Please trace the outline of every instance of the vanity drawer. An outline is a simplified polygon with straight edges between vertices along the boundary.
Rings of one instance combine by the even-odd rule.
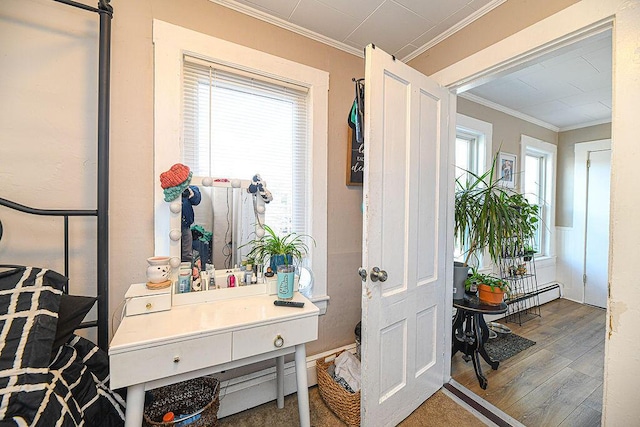
[[[126,305],[126,316],[150,313],[167,310],[171,308],[171,293],[165,293],[163,294],[138,296],[130,299]]]
[[[315,340],[317,339],[318,321],[318,316],[311,316],[294,320],[288,320],[281,322],[233,332],[233,360],[236,360],[255,355]],[[283,339],[282,346],[277,339],[279,335]]]
[[[192,338],[147,348],[110,355],[111,373],[111,387],[116,388],[167,377],[231,361],[232,332],[221,334],[208,336],[200,338]]]

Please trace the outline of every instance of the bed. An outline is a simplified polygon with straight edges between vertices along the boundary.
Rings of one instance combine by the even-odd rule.
[[[93,297],[67,295],[64,291],[67,287],[67,278],[55,271],[32,267],[9,267],[0,272],[0,426],[78,426],[124,426],[125,400],[121,393],[109,389],[109,363],[107,354],[97,346],[74,332],[95,302]]]
[[[59,3],[97,14],[100,21],[98,71],[97,164],[97,208],[89,210],[61,210],[32,208],[0,197],[0,216],[5,208],[33,215],[60,217],[64,222],[64,270],[62,274],[41,266],[36,267],[20,266],[20,260],[0,259],[0,426],[123,426],[125,394],[109,389],[108,332],[108,219],[110,50],[112,7],[107,0],[98,0],[98,8],[71,0],[53,0]],[[69,219],[76,217],[96,217],[96,296],[70,295],[69,276]],[[74,333],[81,328],[97,328],[97,345]],[[82,321],[93,305],[97,305],[97,321]],[[4,230],[0,219],[0,245]]]

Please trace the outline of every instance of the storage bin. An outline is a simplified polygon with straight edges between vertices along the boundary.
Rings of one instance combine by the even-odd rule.
[[[217,415],[219,407],[219,390],[220,384],[217,379],[209,377],[202,377],[158,388],[151,391],[153,399],[144,409],[143,426],[148,427],[156,426],[167,427],[214,427],[218,425]],[[175,421],[163,422],[163,417],[167,412],[172,412],[177,415]]]
[[[345,389],[332,378],[328,371],[329,366],[333,365],[334,361],[326,362],[326,359],[317,359],[316,364],[316,368],[318,388],[321,396],[326,405],[332,410],[337,417],[350,426],[360,426],[360,404],[361,392],[351,393]],[[333,355],[336,357],[343,352],[339,352]]]

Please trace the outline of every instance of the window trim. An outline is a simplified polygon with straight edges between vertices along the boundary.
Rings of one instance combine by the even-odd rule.
[[[214,62],[228,65],[308,88],[309,94],[310,128],[309,139],[312,171],[310,171],[311,187],[309,216],[310,234],[315,238],[316,246],[310,248],[311,266],[314,276],[314,303],[320,307],[322,312],[326,311],[327,291],[327,223],[328,101],[329,75],[326,71],[320,70],[162,21],[153,19],[154,66],[154,178],[180,160],[182,141],[182,60],[184,54],[203,57]],[[172,243],[169,238],[170,229],[177,228],[170,224],[169,210],[158,179],[154,179],[154,198],[155,248],[156,254],[165,254]]]
[[[526,154],[532,154],[545,157],[544,200],[546,209],[542,218],[543,226],[543,238],[542,246],[543,250],[540,259],[550,258],[555,256],[555,196],[556,178],[557,146],[524,134],[521,134],[521,156],[523,167]],[[524,192],[524,173],[522,173],[520,179],[520,188]]]
[[[493,124],[488,122],[458,113],[456,115],[456,139],[460,133],[466,136],[471,136],[476,138],[476,143],[478,146],[477,155],[474,160],[477,165],[477,169],[479,173],[484,173],[490,165],[493,151]],[[484,260],[490,260],[487,250],[481,256],[479,271],[484,273],[492,270],[492,264],[485,265]]]

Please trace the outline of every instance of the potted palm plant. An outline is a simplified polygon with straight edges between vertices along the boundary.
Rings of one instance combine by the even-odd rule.
[[[460,264],[465,274],[454,275],[454,285],[462,295],[468,270],[473,260],[477,260],[485,250],[495,264],[507,248],[515,247],[523,248],[535,231],[538,220],[538,206],[529,204],[523,195],[505,186],[497,171],[497,162],[498,158],[496,153],[489,169],[481,175],[466,170],[464,175],[456,180],[454,225],[455,223],[455,237],[461,248],[465,248],[464,259]]]

